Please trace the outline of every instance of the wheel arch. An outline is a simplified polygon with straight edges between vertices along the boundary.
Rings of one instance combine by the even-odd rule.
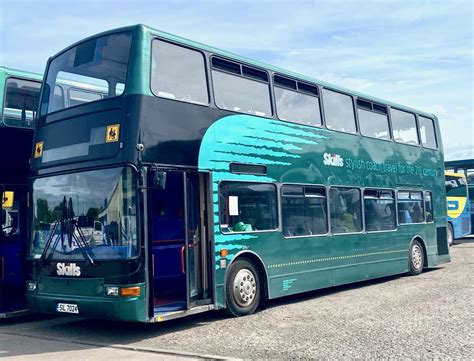
[[[227,266],[226,272],[224,280],[224,290],[227,286],[228,276],[228,270],[232,264],[236,261],[240,259],[246,258],[250,260],[254,264],[258,271],[262,279],[262,296],[260,302],[263,302],[269,298],[269,289],[268,274],[266,270],[265,264],[259,255],[252,251],[248,250],[242,250],[236,254]],[[225,298],[225,304],[227,304],[227,300]]]

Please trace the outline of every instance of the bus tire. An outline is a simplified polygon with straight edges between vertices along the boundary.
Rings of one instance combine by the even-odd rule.
[[[227,305],[226,312],[232,316],[237,317],[251,314],[255,312],[259,304],[261,295],[261,285],[260,276],[257,269],[249,259],[241,258],[232,263],[228,271],[226,286],[226,301]]]
[[[414,240],[411,245],[409,253],[409,274],[412,275],[418,275],[422,272],[424,265],[424,249],[422,245],[419,240]]]
[[[454,243],[454,235],[453,228],[450,222],[449,224],[448,222],[447,233],[448,246],[452,246]]]

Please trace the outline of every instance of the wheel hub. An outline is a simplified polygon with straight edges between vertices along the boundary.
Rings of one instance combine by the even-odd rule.
[[[414,268],[414,269],[418,270],[421,268],[422,264],[422,251],[420,246],[416,244],[412,247],[412,264]]]
[[[233,290],[234,298],[237,304],[242,307],[246,307],[250,305],[254,301],[256,293],[257,287],[254,274],[248,269],[240,269],[237,273],[234,279],[233,284]]]

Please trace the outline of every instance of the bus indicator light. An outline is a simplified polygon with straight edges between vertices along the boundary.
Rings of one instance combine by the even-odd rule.
[[[115,142],[117,142],[119,138],[119,132],[120,126],[119,124],[116,124],[112,125],[108,125],[106,128],[106,143]]]
[[[220,256],[223,257],[227,257],[228,255],[228,250],[226,249],[221,249],[220,252]]]
[[[120,288],[120,296],[125,297],[136,297],[140,296],[141,291],[140,287],[136,286],[137,287],[132,287]]]
[[[35,144],[35,148],[34,157],[37,158],[41,158],[43,154],[43,146],[44,142],[38,142]]]

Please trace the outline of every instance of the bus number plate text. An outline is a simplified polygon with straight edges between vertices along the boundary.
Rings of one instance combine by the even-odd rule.
[[[79,313],[78,306],[75,304],[58,303],[57,306],[57,312],[66,313],[78,314]]]

